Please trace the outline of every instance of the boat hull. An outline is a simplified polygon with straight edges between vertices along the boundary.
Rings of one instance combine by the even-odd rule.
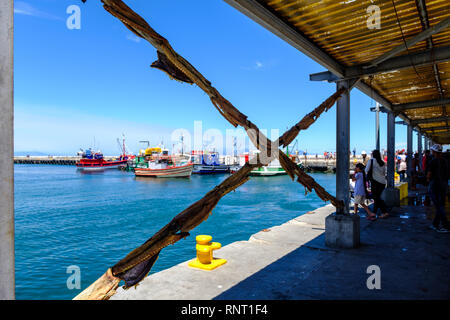
[[[141,177],[164,178],[187,178],[191,176],[193,169],[193,165],[189,163],[189,165],[169,167],[162,169],[140,168],[134,168],[134,172],[137,177]]]
[[[276,176],[285,175],[287,174],[285,170],[281,168],[274,168],[266,167],[262,167],[255,170],[252,170],[249,175],[252,176]]]
[[[195,174],[219,174],[228,173],[229,171],[229,167],[225,165],[194,165],[193,172]]]
[[[102,171],[106,169],[117,169],[121,166],[127,164],[127,160],[122,160],[118,161],[113,161],[93,162],[92,163],[86,162],[82,162],[76,163],[76,166],[78,170],[87,171]]]

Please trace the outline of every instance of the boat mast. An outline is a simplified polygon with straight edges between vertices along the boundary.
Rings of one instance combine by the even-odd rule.
[[[123,149],[123,156],[127,155],[126,154],[125,145],[125,137],[123,133],[123,147],[122,145]]]
[[[236,137],[237,136],[233,137],[233,156],[234,156],[233,160],[233,164],[236,164],[237,160],[236,162],[237,158],[237,144]]]
[[[182,133],[181,138],[181,143],[182,147],[181,154],[184,155],[184,136]]]

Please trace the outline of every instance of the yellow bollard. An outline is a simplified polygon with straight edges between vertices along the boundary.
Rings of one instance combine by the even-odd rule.
[[[198,235],[196,238],[197,245],[196,243],[197,258],[191,261],[187,264],[191,267],[206,270],[212,270],[226,263],[228,261],[225,259],[217,259],[213,258],[213,250],[221,249],[221,244],[217,242],[211,242],[212,237],[208,235]]]

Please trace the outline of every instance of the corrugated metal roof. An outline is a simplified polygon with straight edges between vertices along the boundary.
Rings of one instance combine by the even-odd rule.
[[[394,48],[403,45],[405,41],[426,29],[426,22],[430,28],[450,16],[450,0],[432,0],[424,1],[426,8],[425,16],[419,5],[420,0],[348,0],[344,1],[328,0],[255,0],[285,24],[309,40],[317,47],[344,68],[368,63]],[[450,62],[440,62],[434,69],[432,64],[410,67],[363,77],[362,81],[390,103],[394,107],[401,104],[438,99],[449,97],[450,83]],[[431,48],[450,46],[450,28],[447,27],[431,37],[431,41],[427,39],[418,42],[409,49],[395,55],[397,56],[421,52]],[[448,106],[429,107],[404,110],[403,114],[412,121],[450,115]],[[381,29],[368,29],[367,22],[369,15],[367,8],[372,5],[380,7]],[[436,135],[431,131],[427,131],[436,142],[450,144],[450,135]],[[440,122],[417,125],[421,129],[427,127],[447,126],[447,129],[439,129],[444,132],[449,130],[447,122]],[[226,0],[230,2],[243,2],[238,0]]]

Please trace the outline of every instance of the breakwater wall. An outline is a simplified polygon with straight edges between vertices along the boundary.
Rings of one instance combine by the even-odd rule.
[[[322,156],[317,156],[311,155],[313,156],[299,156],[295,159],[297,163],[301,163],[306,171],[311,172],[336,172],[336,159],[333,158],[327,159]],[[352,157],[351,155],[350,160],[350,170],[354,170],[356,164],[363,161],[361,156]]]
[[[81,158],[77,156],[14,156],[14,164],[34,164],[67,165],[74,165]],[[336,171],[336,159],[326,159],[322,156],[299,156],[296,160],[297,163],[301,163],[307,172],[325,172],[332,173]],[[357,162],[362,162],[362,157],[356,157],[356,158],[350,157],[350,169],[353,170]],[[105,160],[110,160],[114,158],[113,156],[105,156]]]
[[[62,165],[75,165],[76,163],[82,157],[74,156],[14,156],[14,164],[41,164]],[[114,157],[105,157],[105,160],[111,159]]]

